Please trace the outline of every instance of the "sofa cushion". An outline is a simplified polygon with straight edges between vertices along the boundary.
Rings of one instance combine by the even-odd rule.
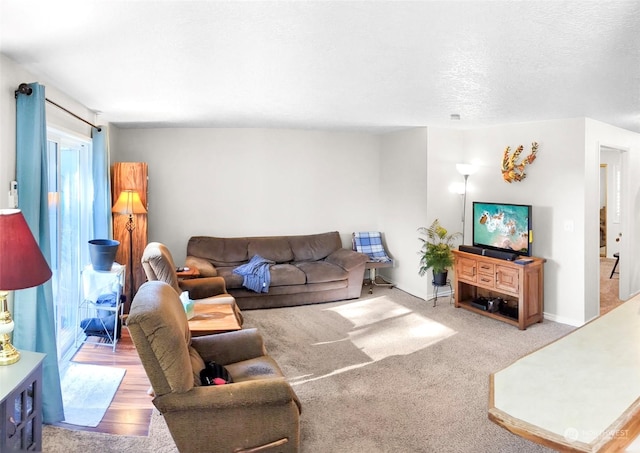
[[[250,258],[257,255],[277,263],[285,263],[293,260],[294,256],[286,237],[256,237],[254,238],[249,238],[248,248],[248,257]]]
[[[224,267],[218,267],[217,270],[218,276],[222,277],[224,278],[227,290],[231,289],[235,289],[242,288],[243,280],[243,276],[233,273],[233,270],[238,266],[226,266]]]
[[[323,261],[316,262],[308,262],[296,263],[295,266],[305,273],[307,284],[330,282],[344,280],[348,280],[348,272],[339,266]]]
[[[275,378],[282,377],[283,373],[274,359],[269,356],[262,356],[260,357],[225,365],[226,368],[236,383],[250,380],[254,380],[268,378]]]
[[[279,286],[300,285],[304,285],[306,282],[306,274],[296,266],[291,264],[278,264],[270,266],[271,280],[271,287]]]
[[[224,238],[204,236],[195,236],[190,238],[187,247],[187,255],[208,259],[214,266],[236,266],[242,264],[250,259],[248,255],[248,248],[249,238]]]
[[[342,247],[341,239],[338,232],[323,233],[319,234],[294,236],[289,236],[288,239],[296,262],[305,261],[315,261],[323,259],[336,250]]]

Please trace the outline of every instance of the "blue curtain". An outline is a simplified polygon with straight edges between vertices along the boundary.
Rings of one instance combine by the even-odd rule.
[[[45,88],[37,83],[29,84],[33,91],[31,95],[18,94],[16,104],[16,176],[19,194],[19,206],[47,261],[51,261],[48,210],[47,143],[45,109]],[[14,296],[14,310],[15,326],[13,343],[19,349],[45,353],[46,357],[43,363],[43,419],[45,423],[55,423],[64,419],[57,353],[53,297],[51,280],[38,287],[15,291]]]
[[[93,155],[92,164],[94,195],[93,212],[93,224],[94,228],[93,235],[93,239],[112,239],[112,233],[111,198],[109,156],[107,147],[106,132],[106,128],[102,127],[100,131],[96,128],[92,128],[92,150]]]

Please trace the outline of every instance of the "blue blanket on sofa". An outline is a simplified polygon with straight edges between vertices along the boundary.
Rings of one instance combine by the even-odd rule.
[[[258,293],[262,292],[267,293],[269,289],[271,279],[270,276],[269,266],[276,263],[255,254],[248,263],[239,266],[233,270],[233,273],[243,276],[243,286]]]

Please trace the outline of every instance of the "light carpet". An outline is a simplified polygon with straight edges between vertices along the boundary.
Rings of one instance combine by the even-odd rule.
[[[507,366],[520,357],[572,331],[572,327],[549,321],[533,325],[523,332],[512,326],[439,301],[437,306],[396,289],[375,288],[373,296],[363,292],[362,299],[279,309],[244,311],[245,327],[257,327],[264,336],[268,351],[277,360],[302,402],[301,429],[301,452],[306,453],[345,452],[349,453],[406,452],[544,452],[549,450],[512,434],[487,419],[489,375]],[[175,452],[175,448],[162,418],[154,410],[149,437],[114,436],[106,434],[78,432],[47,426],[44,431],[44,452],[101,451]]]
[[[65,423],[82,426],[95,427],[99,424],[107,410],[125,374],[127,369],[78,363],[71,362],[65,372],[61,382],[62,395],[65,418]]]

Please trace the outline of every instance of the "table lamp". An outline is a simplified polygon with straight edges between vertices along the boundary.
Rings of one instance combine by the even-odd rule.
[[[7,297],[9,291],[28,288],[40,285],[51,278],[52,272],[37,243],[20,209],[0,209],[0,216],[0,366],[9,365],[17,362],[20,358],[20,353],[11,343],[11,334],[14,329],[14,323],[8,310]]]
[[[132,301],[134,292],[133,267],[133,235],[132,233],[135,228],[135,223],[133,218],[133,214],[146,214],[147,211],[141,201],[140,196],[136,190],[123,190],[120,194],[116,202],[112,208],[112,212],[129,216],[125,227],[129,233],[129,261],[128,265],[129,269],[129,305]]]

